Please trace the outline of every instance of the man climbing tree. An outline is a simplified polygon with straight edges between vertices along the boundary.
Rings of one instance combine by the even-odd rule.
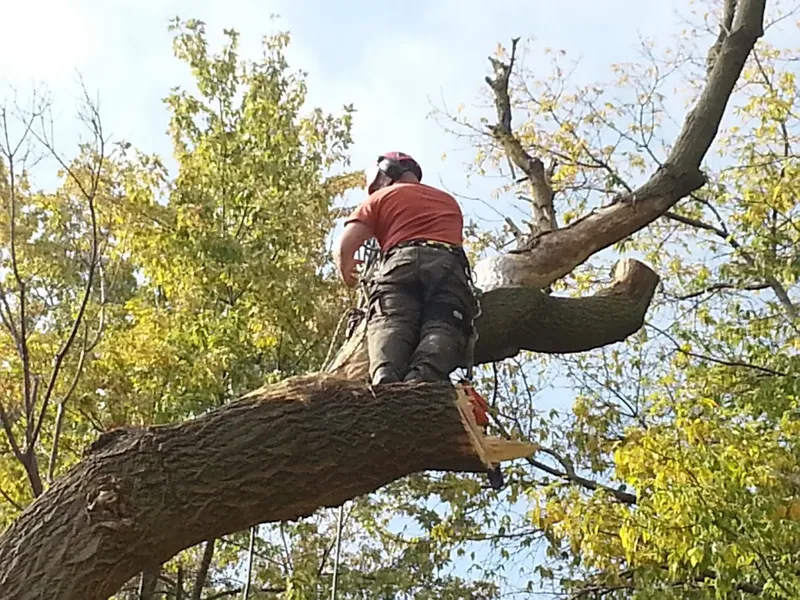
[[[349,216],[334,251],[335,262],[342,278],[348,286],[355,286],[358,280],[355,253],[363,243],[374,236],[378,241],[381,252],[380,260],[368,285],[367,338],[372,384],[406,381],[445,381],[463,359],[472,334],[477,305],[472,291],[469,264],[462,246],[463,213],[454,197],[440,190],[421,183],[422,175],[421,166],[410,156],[400,152],[389,152],[379,157],[374,172],[367,179],[368,198]]]

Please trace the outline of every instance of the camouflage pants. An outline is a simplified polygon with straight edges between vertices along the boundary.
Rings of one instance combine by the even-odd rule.
[[[477,308],[467,274],[468,262],[463,252],[424,246],[408,246],[391,250],[378,266],[370,282],[367,332],[371,379],[373,384],[401,381],[447,381],[451,373],[464,361],[474,316]]]

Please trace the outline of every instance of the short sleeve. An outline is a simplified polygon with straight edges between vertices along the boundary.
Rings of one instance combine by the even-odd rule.
[[[367,226],[374,232],[378,221],[378,201],[379,196],[376,194],[372,194],[357,207],[345,220],[345,224],[356,221],[360,222]]]

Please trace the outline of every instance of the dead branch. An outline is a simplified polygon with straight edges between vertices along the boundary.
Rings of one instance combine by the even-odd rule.
[[[553,190],[543,163],[539,158],[533,157],[524,149],[519,139],[512,130],[512,109],[509,91],[509,82],[514,64],[517,45],[519,38],[513,38],[510,57],[508,64],[494,58],[489,58],[494,71],[494,79],[488,76],[484,79],[494,92],[498,123],[489,127],[491,134],[501,145],[510,161],[523,171],[530,184],[534,201],[531,204],[532,215],[531,232],[534,236],[557,228],[555,213],[553,203]]]
[[[731,34],[723,40],[717,61],[699,98],[685,120],[682,128],[667,158],[646,183],[631,193],[621,194],[609,205],[592,212],[566,226],[540,235],[534,239],[528,249],[482,260],[474,268],[482,289],[512,286],[528,286],[545,287],[568,273],[596,253],[639,231],[666,213],[679,201],[707,183],[700,166],[717,133],[731,94],[754,45],[763,34],[764,0],[740,0],[733,21]]]
[[[746,291],[758,291],[770,288],[770,284],[765,282],[763,283],[748,284],[744,285],[720,282],[705,287],[699,290],[685,294],[678,295],[672,294],[666,294],[671,298],[682,301],[696,298],[703,295],[725,290]]]

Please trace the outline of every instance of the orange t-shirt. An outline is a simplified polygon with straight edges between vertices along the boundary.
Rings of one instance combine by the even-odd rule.
[[[421,183],[396,183],[376,191],[351,213],[346,222],[358,221],[368,226],[372,231],[384,252],[401,242],[419,239],[443,242],[456,245],[463,244],[463,215],[460,207],[454,197],[445,192]]]

